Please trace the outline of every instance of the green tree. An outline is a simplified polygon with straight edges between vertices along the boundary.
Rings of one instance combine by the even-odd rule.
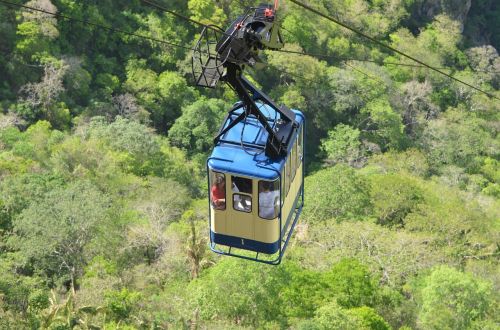
[[[443,165],[456,165],[468,169],[473,170],[478,167],[477,161],[479,156],[493,156],[496,152],[493,150],[498,150],[498,141],[493,139],[490,132],[486,128],[486,122],[477,116],[458,109],[456,110],[450,109],[440,118],[429,123],[428,127],[424,131],[421,141],[422,147],[428,155],[428,159],[434,168],[438,168]]]
[[[167,40],[173,43],[181,44],[189,37],[189,29],[184,25],[180,24],[177,18],[171,15],[161,15],[157,12],[152,12],[145,15],[137,12],[134,17],[141,27],[135,33],[157,39]],[[144,54],[143,58],[147,57],[152,66],[157,66],[170,69],[175,68],[176,62],[184,57],[186,50],[178,47],[173,47],[150,40],[145,40],[142,38],[131,37],[126,39],[129,44],[133,40],[136,44],[131,45],[134,49],[136,53]],[[178,10],[174,9],[181,6],[169,3],[169,8],[181,12],[186,12],[185,8]],[[143,47],[147,43],[151,47]]]
[[[433,270],[431,274],[426,277],[421,292],[421,303],[418,318],[419,324],[424,327],[430,329],[466,329],[470,327],[474,321],[483,319],[488,311],[492,303],[491,296],[491,286],[489,283],[465,273],[460,272],[444,265]]]
[[[289,318],[310,318],[314,316],[315,311],[325,303],[329,297],[328,291],[329,287],[321,272],[305,269],[294,263],[286,261],[283,266],[283,273],[286,273],[286,284],[282,290],[281,296],[287,303],[283,308],[282,313]]]
[[[54,189],[64,185],[64,181],[60,176],[49,174],[25,173],[7,177],[0,182],[0,230],[10,230],[14,220],[21,212],[32,204],[44,199],[45,194]]]
[[[371,189],[370,194],[374,209],[374,214],[377,218],[379,224],[390,226],[399,226],[404,225],[404,220],[407,215],[414,210],[419,203],[423,200],[423,194],[418,185],[418,181],[410,176],[402,174],[391,174],[387,175],[375,175],[371,177]]]
[[[111,313],[112,318],[117,321],[126,321],[131,315],[135,309],[141,297],[140,293],[131,291],[126,288],[124,288],[119,291],[110,291],[106,293],[106,307]]]
[[[40,59],[48,55],[53,47],[51,42],[60,35],[56,27],[57,23],[57,19],[52,15],[40,12],[23,11],[22,16],[22,21],[17,27],[17,34],[19,37],[16,44],[16,49],[26,60],[30,61]],[[26,5],[44,10],[48,12],[57,13],[57,9],[50,0],[31,0],[26,3]]]
[[[198,97],[198,93],[193,88],[188,86],[186,81],[180,74],[173,71],[165,71],[158,75],[156,72],[148,68],[145,60],[130,60],[127,65],[127,79],[124,84],[125,89],[137,97],[137,98],[147,111],[151,113],[154,126],[159,131],[165,133],[171,127],[174,122],[181,114],[181,109],[191,103]]]
[[[347,330],[362,329],[362,325],[359,319],[354,315],[353,315],[343,308],[336,303],[332,302],[321,307],[316,311],[314,319],[315,328],[313,325],[312,329],[316,329],[325,330],[330,329],[341,330],[345,329]]]
[[[399,152],[391,151],[381,154],[374,155],[370,158],[368,167],[363,171],[371,173],[373,171],[382,174],[408,173],[414,176],[421,177],[427,177],[429,170],[429,165],[425,155],[417,149],[409,149],[403,152]]]
[[[172,145],[176,146],[185,150],[191,155],[199,153],[205,153],[213,146],[213,138],[221,125],[224,115],[229,108],[227,104],[221,100],[201,98],[192,104],[183,109],[181,117],[178,118],[170,130],[168,135]]]
[[[150,174],[161,175],[163,170],[163,156],[161,152],[160,140],[158,136],[154,134],[152,129],[137,122],[119,117],[113,122],[108,124],[104,121],[102,117],[96,117],[92,121],[88,131],[89,137],[102,141],[109,146],[111,150],[117,152],[117,157],[124,170],[139,175],[146,175]]]
[[[365,134],[368,139],[369,140],[379,145],[383,150],[392,149],[402,149],[406,144],[404,132],[401,116],[393,110],[388,101],[383,99],[380,99],[369,102],[361,111],[362,114],[366,115],[366,120],[364,125],[366,133]]]
[[[226,16],[223,10],[216,5],[213,1],[207,0],[188,0],[188,7],[191,14],[191,18],[195,20],[200,21],[206,24],[210,24],[221,25],[226,21]]]
[[[389,324],[379,315],[377,313],[373,308],[364,306],[356,308],[350,309],[346,312],[351,315],[357,319],[360,325],[360,329],[381,330],[390,330],[391,328]]]
[[[279,269],[273,269],[233,258],[226,258],[205,272],[198,278],[189,284],[188,295],[194,304],[188,311],[189,318],[194,309],[198,309],[200,318],[205,320],[224,319],[230,320],[236,325],[256,326],[263,321],[275,319],[279,315],[284,303],[281,299],[279,294],[281,287],[280,274]]]
[[[359,220],[370,214],[371,207],[368,182],[354,170],[344,165],[335,165],[337,166],[322,170],[306,178],[306,189],[308,193],[306,197],[304,214],[306,218],[314,222],[334,219],[339,222],[350,219]]]
[[[373,305],[376,293],[376,288],[370,275],[369,269],[364,265],[355,259],[344,259],[332,266],[332,269],[325,274],[325,281],[330,288],[333,296],[340,306],[347,308],[360,307],[366,305],[370,306]]]
[[[33,268],[44,273],[49,277],[66,275],[69,281],[69,286],[73,291],[76,286],[76,281],[82,274],[83,268],[89,259],[86,250],[87,244],[93,239],[98,226],[108,220],[109,199],[88,182],[76,182],[67,187],[55,189],[46,194],[43,199],[32,204],[24,210],[15,221],[14,228],[16,235],[12,239],[11,246],[19,250],[24,257],[27,265],[31,264]]]
[[[165,71],[160,74],[158,78],[158,93],[162,96],[163,102],[164,113],[162,114],[153,113],[153,118],[160,116],[156,121],[164,122],[168,129],[173,125],[175,120],[182,114],[182,108],[195,101],[199,97],[199,93],[196,90],[189,86],[185,78],[178,73],[173,71]]]
[[[326,162],[335,164],[338,163],[346,163],[350,165],[354,165],[359,161],[363,154],[363,150],[361,146],[360,137],[360,132],[358,129],[354,129],[347,125],[339,124],[332,130],[328,132],[328,138],[322,141],[322,148],[327,156]]]
[[[43,279],[38,276],[31,274],[20,274],[19,267],[21,260],[21,256],[17,253],[8,252],[1,255],[0,260],[0,310],[11,311],[16,314],[32,316],[48,306],[48,291]],[[0,317],[0,325],[2,319]]]

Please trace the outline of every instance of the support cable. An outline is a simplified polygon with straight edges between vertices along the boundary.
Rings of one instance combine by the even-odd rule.
[[[304,52],[300,51],[286,50],[281,49],[279,50],[270,49],[269,51],[279,52],[284,53],[306,56],[343,61],[352,61],[374,63],[380,65],[389,65],[410,67],[423,68],[427,68],[426,66],[418,64],[405,63],[397,62],[390,62],[378,61],[366,59],[344,58],[340,57],[336,57],[332,55],[313,53]],[[470,70],[474,72],[491,73],[495,74],[500,73],[500,71],[478,70]],[[443,70],[453,70],[452,68],[438,67],[438,69]]]
[[[467,83],[421,61],[377,40],[326,15],[310,7],[295,0],[289,0],[294,3],[305,8],[350,30],[374,42],[379,45],[395,52],[420,64],[416,65],[401,63],[389,62],[383,63],[389,65],[394,65],[416,67],[425,67],[441,74],[449,78],[467,86],[492,98],[500,100],[492,94]],[[67,20],[79,22],[87,25],[92,26],[113,32],[132,36],[156,42],[170,46],[180,48],[187,50],[194,51],[191,47],[152,37],[135,33],[89,21],[58,13],[51,12],[41,9],[11,2],[4,0],[0,0],[0,3],[5,5],[44,13],[49,15]],[[149,5],[201,26],[204,26],[210,29],[215,29],[214,27],[201,23],[169,10],[148,0],[140,0]],[[329,58],[333,58],[332,56],[285,50],[276,50],[279,52],[307,56]],[[356,61],[377,63],[378,61],[354,59],[342,59],[342,61],[351,60]],[[222,33],[218,29],[215,31]],[[493,73],[495,72],[483,71]]]
[[[477,91],[497,100],[500,100],[498,97],[475,86],[470,84],[447,73],[420,60],[397,49],[366,34],[361,31],[346,24],[330,16],[325,14],[318,10],[297,0],[288,0],[291,2],[309,11],[322,17],[347,29],[365,38],[382,47],[392,51],[400,55],[416,62],[423,66],[428,68],[455,81],[467,86]]]
[[[440,73],[445,75],[450,78],[467,85],[470,87],[488,95],[488,96],[496,98],[496,97],[490,94],[464,82],[444,72],[440,72],[439,70],[451,70],[450,68],[438,67],[432,67],[418,60],[405,55],[403,55],[421,64],[411,64],[396,62],[385,62],[381,63],[377,61],[363,59],[341,58],[336,58],[330,55],[311,53],[279,49],[270,49],[270,51],[293,54],[339,60],[344,61],[354,61],[375,63],[381,65],[388,65],[412,67],[421,67],[436,70]],[[177,17],[197,25],[210,29],[227,36],[233,39],[233,36],[217,29],[210,25],[205,24],[187,17],[149,0],[140,0],[144,3],[150,6],[173,15]],[[386,46],[392,48],[392,47],[385,44],[346,25],[342,23],[337,23],[356,33],[358,33],[380,45]],[[475,72],[498,73],[500,72],[481,70],[472,70]],[[400,53],[398,50],[394,49],[393,51]],[[291,1],[297,4],[297,2],[290,0]]]
[[[75,21],[87,25],[92,26],[109,31],[145,39],[163,44],[174,47],[181,48],[187,50],[193,50],[193,48],[168,41],[130,32],[120,29],[109,26],[104,25],[90,21],[76,18],[71,16],[66,15],[52,12],[37,8],[15,3],[8,1],[0,0],[0,3],[4,4],[8,6],[21,8],[27,10],[35,11],[47,14],[56,17],[71,21]]]

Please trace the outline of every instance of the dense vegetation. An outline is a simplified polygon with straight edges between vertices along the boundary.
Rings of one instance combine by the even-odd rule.
[[[288,49],[330,55],[322,58],[272,52],[263,53],[267,68],[248,72],[275,100],[304,111],[308,120],[307,147],[306,208],[283,262],[278,268],[219,256],[207,251],[207,207],[204,162],[222,118],[236,98],[228,87],[207,91],[191,87],[189,51],[71,21],[0,5],[0,328],[97,329],[224,328],[301,329],[497,329],[499,324],[500,164],[500,102],[422,67],[394,65],[394,63],[414,64],[285,1],[280,8]],[[500,21],[500,7],[493,0],[343,0],[309,0],[310,4],[383,41],[500,98]],[[11,0],[44,9],[189,46],[193,44],[200,28],[145,6],[139,1]],[[168,8],[205,22],[225,26],[254,0],[171,0],[163,2]]]

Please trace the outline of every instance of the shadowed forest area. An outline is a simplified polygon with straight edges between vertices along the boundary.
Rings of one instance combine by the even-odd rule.
[[[202,28],[136,0],[0,0],[0,329],[278,329],[317,330],[344,329],[499,329],[500,249],[500,4],[493,0],[303,0],[311,6],[371,36],[486,92],[482,93],[406,59],[285,0],[279,10],[287,52],[264,51],[265,69],[246,71],[249,78],[279,103],[302,110],[307,118],[306,147],[305,208],[281,265],[275,267],[217,255],[209,250],[206,160],[219,125],[237,97],[226,85],[212,90],[195,88],[191,74],[191,50],[151,40],[157,39],[192,48]],[[201,22],[226,27],[248,7],[264,1],[237,0],[158,0],[164,7]],[[102,29],[88,21],[129,32],[125,34]],[[39,8],[37,13],[5,2]],[[71,16],[77,21],[54,16],[47,12]]]

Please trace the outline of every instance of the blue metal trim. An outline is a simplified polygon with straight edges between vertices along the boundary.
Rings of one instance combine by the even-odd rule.
[[[241,241],[241,238],[223,235],[214,233],[210,230],[210,249],[214,252],[220,254],[239,258],[263,263],[273,265],[279,265],[283,257],[296,225],[301,213],[302,209],[302,205],[297,207],[297,203],[301,194],[303,200],[303,187],[304,187],[303,183],[300,190],[302,193],[297,195],[292,209],[295,209],[291,214],[295,214],[293,222],[289,229],[284,242],[281,237],[286,234],[286,230],[285,232],[280,231],[279,249],[273,254],[278,253],[277,257],[273,260],[258,259],[258,255],[261,251],[250,250],[246,248],[242,248],[237,246],[230,246],[219,243],[218,244],[226,246],[230,249],[228,252],[216,248],[217,243],[214,242],[214,238],[211,234],[225,236],[229,238]],[[244,249],[248,251],[252,251],[257,253],[254,258],[230,252],[233,247],[238,248]],[[252,241],[261,244],[275,244],[277,243],[265,243],[256,241]],[[265,253],[268,255],[273,255],[269,253]],[[246,242],[252,240],[244,240]]]
[[[220,142],[223,143],[239,146],[243,145],[243,146],[256,149],[259,150],[264,150],[266,145],[254,144],[246,142],[240,143],[242,142],[235,142],[233,141],[220,139]]]
[[[287,219],[286,226],[282,229],[282,218],[283,204],[280,205],[280,214],[279,219],[280,233],[279,242],[271,243],[266,243],[245,239],[246,245],[240,244],[242,238],[213,233],[211,230],[211,212],[210,201],[208,202],[209,212],[209,225],[210,249],[214,252],[222,255],[226,255],[273,265],[280,264],[303,208],[304,200],[305,154],[306,149],[305,146],[305,116],[301,113],[296,113],[302,119],[299,126],[302,130],[302,184],[292,206],[292,211]],[[281,183],[283,179],[281,174],[282,166],[279,170],[273,167],[268,167],[258,163],[254,166],[271,171],[277,172],[280,181],[280,200],[281,202],[282,187]],[[269,180],[268,178],[251,175],[247,173],[239,173],[233,169],[231,171],[214,168],[213,170],[225,172],[224,174],[238,174],[257,179]],[[251,257],[231,252],[233,247],[243,249],[243,250],[256,252],[256,257]],[[229,248],[228,252],[218,249],[217,244],[224,245],[214,241],[237,242],[234,244],[225,246]],[[227,159],[212,156],[207,159],[207,173],[209,173],[209,161],[214,160],[228,162]],[[263,253],[269,256],[274,254],[278,254],[274,260],[259,259],[259,253]],[[208,195],[210,191],[209,177],[207,177],[208,189]],[[250,247],[254,247],[254,249],[248,249],[248,243],[250,243]],[[293,217],[293,221],[290,227],[290,222]],[[278,249],[275,248],[275,244],[278,244]],[[224,143],[233,144],[228,141]],[[301,203],[298,202],[300,197]],[[266,250],[267,252],[261,251]]]
[[[306,129],[305,124],[303,124],[302,127],[302,175],[302,202],[301,209],[304,205],[305,185],[305,169],[306,171],[305,162],[305,155],[306,151],[305,144],[305,139]],[[303,123],[306,123],[305,122],[305,117],[303,114]]]
[[[210,183],[210,169],[208,165],[210,158],[208,158],[206,164],[207,181],[208,205],[208,220],[209,224],[208,228],[210,240],[210,246],[213,244],[210,233],[211,231],[211,201],[210,203],[211,197],[211,193],[210,188],[211,190]]]
[[[211,241],[217,244],[228,246],[235,248],[257,252],[271,255],[279,251],[279,241],[272,243],[266,243],[248,239],[221,234],[214,233],[213,231],[210,231]]]
[[[233,168],[229,170],[218,167],[220,168],[210,168],[207,162],[207,166],[214,171],[226,174],[227,173],[254,179],[260,180],[264,180],[273,181],[277,179],[276,177],[270,177],[270,178],[262,176],[253,175],[248,173],[244,171],[238,171],[237,169]],[[257,165],[255,165],[269,171],[280,172],[273,168]],[[207,160],[209,161],[215,158],[211,157]]]

